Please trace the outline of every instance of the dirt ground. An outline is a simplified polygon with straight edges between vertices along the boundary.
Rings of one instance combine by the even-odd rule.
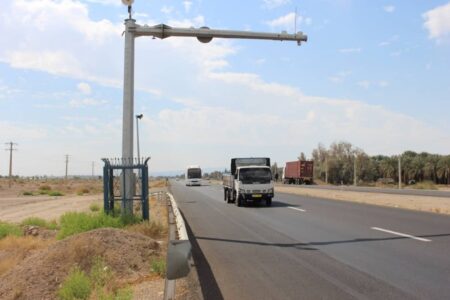
[[[76,266],[89,274],[95,259],[100,257],[108,267],[112,269],[115,277],[124,285],[142,281],[148,278],[150,269],[150,262],[153,257],[159,256],[160,248],[159,243],[144,235],[123,230],[108,228],[102,228],[82,233],[54,243],[47,247],[30,255],[15,267],[1,277],[0,299],[55,299],[57,290],[71,269]]]
[[[139,226],[127,230],[107,229],[99,229],[78,235],[59,241],[55,240],[56,231],[50,234],[45,230],[39,229],[39,235],[16,238],[6,238],[0,241],[0,259],[7,264],[0,264],[0,283],[0,299],[56,299],[55,291],[64,279],[71,267],[76,264],[88,270],[94,256],[103,257],[114,270],[118,268],[117,274],[133,289],[133,300],[162,299],[164,292],[164,279],[156,275],[151,275],[150,258],[156,255],[165,259],[167,234],[158,238],[158,242],[148,237],[147,229]],[[30,217],[38,217],[48,220],[56,220],[66,211],[89,211],[89,206],[93,203],[98,203],[102,208],[102,182],[98,180],[16,180],[9,186],[8,180],[0,179],[0,221],[19,223],[24,219]],[[150,219],[167,225],[167,205],[154,197],[150,197]],[[166,182],[150,182],[150,193],[166,190]],[[50,196],[51,192],[57,192],[63,196]]]
[[[379,193],[356,192],[350,191],[321,190],[315,189],[309,189],[298,187],[292,187],[280,185],[276,185],[275,191],[278,192],[302,195],[329,199],[355,202],[376,205],[423,211],[444,214],[450,214],[450,198],[408,195],[395,195]]]

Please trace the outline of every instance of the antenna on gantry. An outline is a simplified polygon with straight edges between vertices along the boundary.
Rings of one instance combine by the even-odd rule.
[[[131,19],[132,5],[134,1],[135,0],[122,0],[122,3],[127,6],[128,6],[128,9],[129,19]]]

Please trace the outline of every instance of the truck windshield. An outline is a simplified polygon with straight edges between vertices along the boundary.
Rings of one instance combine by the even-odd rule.
[[[201,177],[201,169],[199,168],[191,168],[187,170],[188,179],[202,178]]]
[[[259,183],[263,184],[266,183],[270,183],[272,177],[270,169],[266,168],[249,168],[247,169],[241,169],[239,173],[239,180],[241,180],[244,184]]]

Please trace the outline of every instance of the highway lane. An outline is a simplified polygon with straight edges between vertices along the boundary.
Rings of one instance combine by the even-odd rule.
[[[359,192],[382,193],[388,194],[409,195],[427,196],[434,197],[450,197],[450,191],[429,190],[407,189],[400,189],[402,190],[391,188],[364,187],[356,186],[344,186],[322,185],[299,185],[277,184],[280,186],[285,186],[301,188],[306,189],[315,189],[351,191]]]
[[[184,187],[183,182],[173,181],[171,189],[177,202],[188,223],[195,246],[194,257],[199,265],[199,275],[206,299],[222,298],[229,299],[294,299],[328,298],[339,299],[441,299],[450,296],[450,259],[448,253],[450,246],[450,217],[381,207],[283,194],[277,194],[272,208],[260,207],[239,208],[224,202],[221,186]],[[417,239],[401,236],[397,234],[411,234]]]

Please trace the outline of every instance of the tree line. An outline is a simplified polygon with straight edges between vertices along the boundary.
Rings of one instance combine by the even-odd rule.
[[[398,182],[399,157],[401,162],[402,182],[407,183],[427,181],[432,181],[437,184],[450,184],[450,155],[431,154],[426,152],[417,153],[413,151],[406,151],[399,156],[397,155],[387,156],[383,155],[369,156],[361,149],[347,142],[335,142],[330,145],[328,149],[322,144],[319,144],[317,148],[312,151],[312,159],[314,162],[314,177],[323,181],[327,181],[334,184],[348,184],[353,183],[355,171],[358,182],[392,181]],[[306,156],[302,153],[299,158],[303,158]]]

